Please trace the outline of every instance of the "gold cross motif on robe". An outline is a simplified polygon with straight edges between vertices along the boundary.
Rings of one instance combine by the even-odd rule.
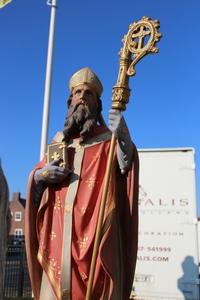
[[[65,207],[65,213],[72,213],[72,209],[73,209],[72,205],[68,204],[66,204]]]
[[[88,186],[89,189],[95,188],[94,187],[96,183],[96,177],[95,176],[91,176],[87,181],[86,179],[86,182]]]
[[[83,237],[79,240],[77,242],[79,246],[80,250],[84,249],[86,246],[88,239],[88,238],[89,237],[85,236]]]
[[[62,207],[61,201],[59,195],[57,198],[56,196],[55,202],[53,206],[54,206],[54,209],[57,213]]]
[[[56,238],[56,234],[52,231],[49,237],[50,237],[51,240],[54,240]]]

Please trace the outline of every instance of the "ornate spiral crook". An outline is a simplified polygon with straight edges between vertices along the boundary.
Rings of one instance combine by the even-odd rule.
[[[134,55],[134,58],[132,62],[127,71],[127,75],[132,76],[135,74],[134,66],[143,56],[149,53],[157,53],[159,48],[155,47],[155,43],[160,40],[161,34],[162,33],[159,33],[157,29],[158,29],[160,25],[158,20],[153,21],[149,18],[147,17],[143,17],[141,21],[134,23],[129,26],[129,30],[127,34],[126,41],[126,46],[130,52]]]
[[[121,110],[125,110],[129,99],[130,94],[130,90],[128,84],[129,80],[129,76],[132,76],[136,74],[135,68],[134,67],[139,60],[143,57],[149,53],[158,53],[158,48],[154,45],[161,39],[161,33],[157,32],[160,25],[158,20],[153,21],[150,17],[143,17],[140,21],[130,24],[128,33],[123,38],[124,45],[120,52],[120,63],[118,77],[116,85],[113,87],[113,91],[112,108]]]

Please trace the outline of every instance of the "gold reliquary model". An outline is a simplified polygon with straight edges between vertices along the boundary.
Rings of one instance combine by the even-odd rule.
[[[47,145],[47,151],[46,153],[47,163],[51,163],[51,162],[56,160],[60,160],[59,165],[61,167],[67,168],[68,166],[68,161],[67,148],[67,144],[64,142],[58,142],[60,143],[55,143]]]

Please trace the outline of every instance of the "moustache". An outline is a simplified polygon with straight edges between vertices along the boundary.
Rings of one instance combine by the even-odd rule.
[[[81,99],[80,101],[73,105],[72,104],[69,112],[68,117],[69,119],[80,106],[84,107],[88,107],[87,104],[85,104]]]

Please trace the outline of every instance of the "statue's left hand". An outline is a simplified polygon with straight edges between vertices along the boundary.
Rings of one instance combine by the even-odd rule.
[[[128,130],[124,119],[120,111],[115,109],[110,109],[109,112],[109,128],[111,131],[115,136],[115,137],[119,138],[119,139],[123,137],[123,133],[126,133]]]
[[[126,123],[120,111],[114,109],[110,109],[109,112],[109,128],[113,134],[114,134],[117,139],[117,155],[118,161],[121,171],[121,173],[124,173],[130,168],[133,156],[133,148],[131,140],[128,129],[126,125]]]
[[[59,160],[55,160],[47,164],[42,168],[35,171],[34,178],[36,184],[47,183],[45,184],[52,183],[58,183],[62,182],[66,177],[67,179],[68,175],[72,172],[69,170],[59,166]]]

